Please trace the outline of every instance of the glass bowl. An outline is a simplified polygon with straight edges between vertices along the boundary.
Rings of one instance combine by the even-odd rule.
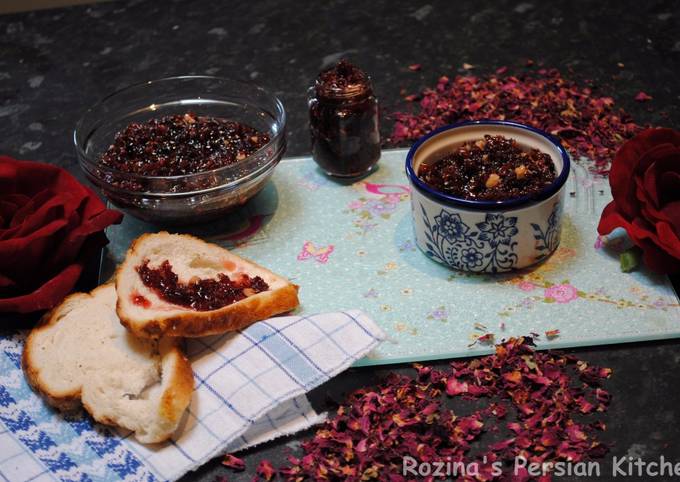
[[[108,96],[90,108],[77,123],[74,133],[74,141],[80,165],[87,177],[111,203],[133,216],[149,222],[168,224],[189,224],[211,220],[245,203],[264,187],[284,153],[286,146],[286,115],[281,101],[271,93],[255,85],[228,79],[208,76],[182,76],[150,81],[125,88]],[[144,122],[152,118],[185,113],[187,112],[238,121],[269,134],[270,141],[248,157],[231,165],[199,173],[174,176],[148,176],[124,172],[98,164],[99,159],[112,143],[116,134],[133,122]]]

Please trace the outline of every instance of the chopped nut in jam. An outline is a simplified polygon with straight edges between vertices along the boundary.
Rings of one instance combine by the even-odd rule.
[[[492,188],[498,185],[500,181],[500,178],[498,174],[494,173],[490,174],[485,183],[486,188]]]
[[[420,179],[433,188],[442,193],[469,200],[503,200],[535,194],[551,184],[556,179],[556,169],[550,156],[536,149],[523,150],[515,140],[500,136],[485,135],[483,139],[479,139],[466,142],[451,153],[432,163],[425,163],[420,166],[417,174]]]

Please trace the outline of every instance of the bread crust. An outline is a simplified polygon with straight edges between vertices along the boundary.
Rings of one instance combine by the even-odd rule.
[[[138,247],[149,237],[168,233],[164,231],[159,233],[145,233],[132,242],[125,259],[118,267],[116,273],[116,288],[119,294],[117,304],[117,314],[123,325],[137,337],[154,338],[163,336],[176,337],[199,337],[220,334],[230,331],[236,331],[244,328],[257,321],[290,311],[299,305],[298,286],[289,282],[285,286],[248,297],[240,301],[213,311],[189,311],[152,318],[141,322],[132,318],[126,312],[120,291],[120,280],[127,269],[135,269],[130,264],[136,255]],[[207,243],[199,238],[188,234],[171,235]],[[240,258],[259,269],[270,272],[265,268],[245,258]]]
[[[175,358],[174,362],[175,370],[171,373],[168,385],[161,398],[159,411],[162,417],[170,421],[175,425],[179,421],[190,402],[193,394],[194,386],[194,381],[193,372],[189,361],[178,346],[174,346],[170,354],[166,355]]]
[[[69,304],[93,297],[97,291],[108,287],[113,283],[107,283],[96,288],[89,293],[75,293],[64,299],[61,304],[45,314],[27,337],[22,354],[22,368],[30,386],[43,397],[52,406],[62,411],[74,411],[82,406],[97,422],[111,426],[117,426],[115,420],[105,417],[96,417],[92,414],[96,412],[81,400],[82,389],[66,392],[57,392],[50,388],[48,381],[43,379],[41,371],[34,361],[35,340],[40,333],[58,322],[63,311]],[[163,379],[167,379],[167,385],[161,396],[160,402],[159,413],[168,427],[175,428],[182,417],[192,398],[194,385],[193,372],[189,361],[180,348],[181,339],[168,339],[169,347],[165,353],[161,355],[161,363],[170,357],[172,369],[170,373],[163,373]],[[170,430],[167,435],[148,440],[148,444],[162,442],[171,437],[174,430]]]

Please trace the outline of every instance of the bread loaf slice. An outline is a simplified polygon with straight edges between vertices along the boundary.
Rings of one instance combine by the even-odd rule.
[[[99,286],[89,294],[79,293],[67,297],[60,306],[49,312],[30,334],[24,348],[22,364],[29,383],[46,398],[50,404],[62,410],[76,409],[81,403],[97,422],[121,427],[134,431],[136,438],[143,443],[161,442],[173,434],[190,402],[193,390],[193,376],[190,364],[179,348],[175,339],[148,340],[136,338],[122,326],[116,314],[116,291],[113,283]]]
[[[143,235],[133,242],[116,274],[116,287],[118,294],[117,313],[123,324],[133,333],[142,337],[176,336],[195,337],[218,334],[241,329],[256,321],[289,311],[298,306],[297,286],[280,276],[236,255],[221,247],[192,236],[160,232]],[[224,306],[208,309],[185,303],[175,303],[175,299],[163,292],[155,285],[144,282],[139,268],[145,266],[156,271],[167,262],[177,277],[177,282],[187,289],[197,290],[198,282],[228,278],[232,281],[259,277],[268,286],[265,291],[257,292],[249,288],[242,291],[246,297]],[[205,300],[214,301],[215,296],[207,295]]]

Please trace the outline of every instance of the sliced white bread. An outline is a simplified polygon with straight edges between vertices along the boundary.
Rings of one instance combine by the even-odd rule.
[[[52,405],[62,410],[73,410],[82,404],[95,420],[104,424],[118,426],[134,431],[136,438],[143,443],[157,443],[169,438],[176,430],[184,412],[190,402],[193,390],[193,376],[190,364],[173,339],[150,340],[136,338],[122,326],[116,314],[116,290],[112,283],[95,288],[90,294],[78,293],[67,297],[60,306],[45,315],[40,324],[33,329],[26,342],[23,354],[23,368],[29,382]]]
[[[118,293],[117,312],[122,323],[134,334],[144,337],[172,336],[195,337],[218,334],[241,329],[257,321],[292,310],[299,305],[297,293],[298,287],[282,277],[252,262],[239,257],[221,247],[192,236],[160,232],[143,235],[133,242],[116,274],[116,288]],[[158,268],[167,260],[181,283],[188,283],[194,280],[217,279],[221,273],[235,281],[245,274],[252,278],[259,276],[268,284],[268,290],[252,294],[241,300],[214,310],[202,311],[169,302],[154,289],[145,285],[137,269],[147,261],[150,268]]]

